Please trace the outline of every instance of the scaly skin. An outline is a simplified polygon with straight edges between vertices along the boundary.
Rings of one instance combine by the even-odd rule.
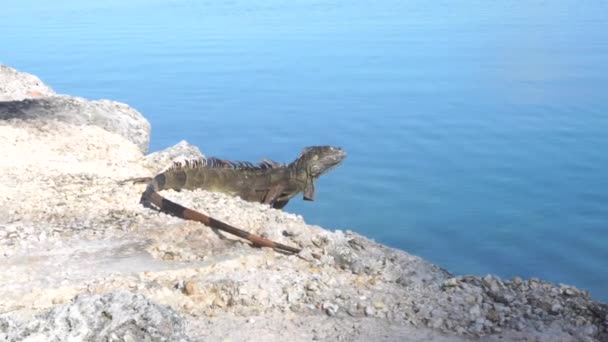
[[[285,206],[290,199],[302,192],[305,200],[314,200],[315,187],[314,183],[317,178],[340,164],[346,156],[342,149],[329,146],[306,147],[300,156],[290,164],[283,165],[272,162],[263,162],[257,165],[244,162],[231,162],[214,158],[178,163],[151,179],[146,178],[134,179],[135,183],[146,179],[149,183],[141,198],[141,202],[146,206],[152,204],[161,211],[183,218],[200,222],[208,226],[237,236],[250,241],[255,245],[298,254],[302,250],[288,246],[254,235],[191,209],[184,207],[161,196],[158,192],[167,189],[179,190],[186,189],[199,189],[236,195],[247,201],[265,203],[279,209]]]

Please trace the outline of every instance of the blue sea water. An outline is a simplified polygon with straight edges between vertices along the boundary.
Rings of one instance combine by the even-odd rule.
[[[349,155],[344,165],[319,180],[316,202],[291,201],[285,210],[302,214],[308,222],[335,229],[351,229],[387,244],[421,256],[457,274],[497,274],[504,278],[533,276],[588,289],[594,298],[608,302],[608,3],[604,1],[520,1],[262,0],[145,0],[88,2],[72,0],[21,0],[0,5],[0,62],[37,75],[59,92],[91,98],[109,98],[128,103],[143,113],[153,124],[151,150],[163,149],[184,139],[198,146],[206,155],[253,161],[266,158],[290,162],[304,146],[319,144],[341,145]]]

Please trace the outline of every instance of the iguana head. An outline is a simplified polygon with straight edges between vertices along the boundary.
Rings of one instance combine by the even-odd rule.
[[[304,200],[313,200],[315,191],[314,186],[314,180],[323,174],[327,172],[340,164],[346,156],[346,154],[340,147],[324,146],[312,146],[304,149],[299,157],[294,163],[296,165],[299,177],[305,178],[306,184],[304,192]]]

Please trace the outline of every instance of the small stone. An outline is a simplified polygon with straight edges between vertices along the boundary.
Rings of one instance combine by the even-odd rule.
[[[403,275],[396,280],[396,283],[400,285],[405,287],[409,286],[413,284],[413,280],[410,277]]]
[[[472,317],[476,317],[480,316],[481,312],[481,310],[479,306],[478,305],[474,305],[469,309],[469,313]]]
[[[357,260],[350,264],[350,269],[353,274],[360,274],[364,273],[365,267],[361,261]]]
[[[563,307],[558,303],[554,303],[551,307],[550,312],[553,314],[559,314],[561,311],[562,313]]]
[[[194,307],[193,303],[191,302],[188,302],[184,303],[182,307],[187,311],[191,311]]]
[[[189,296],[191,296],[197,293],[197,287],[194,281],[190,280],[186,282],[185,283],[182,289],[182,291],[183,293]]]
[[[505,295],[500,296],[501,301],[503,304],[507,304],[512,303],[515,299],[516,298],[512,295],[508,294],[503,294]]]
[[[311,241],[315,246],[321,248],[325,246],[328,242],[328,240],[326,237],[317,235],[312,238]]]
[[[288,237],[295,237],[299,235],[300,234],[297,230],[291,229],[289,230],[283,230],[282,235]]]
[[[295,291],[294,289],[289,289],[291,290],[287,290],[286,297],[287,297],[287,301],[292,304],[297,302],[300,298],[300,292]]]
[[[430,325],[432,328],[437,329],[443,326],[444,320],[440,318],[435,318],[437,319],[433,319]]]
[[[322,309],[330,316],[335,316],[338,310],[339,306],[330,302],[324,302],[322,305]]]
[[[588,325],[583,328],[583,332],[585,335],[592,336],[596,334],[598,329],[597,328],[595,325],[590,325],[592,324]]]
[[[446,288],[453,287],[455,287],[459,285],[460,284],[458,279],[456,278],[450,278],[443,282],[442,286]]]
[[[358,311],[356,307],[349,307],[346,311],[347,314],[352,317],[356,317],[358,315]]]
[[[574,296],[578,293],[577,292],[573,287],[566,285],[561,285],[560,288],[561,294],[568,296]]]
[[[307,291],[313,292],[317,292],[319,289],[318,284],[313,282],[309,283],[305,287]]]
[[[465,302],[468,304],[472,304],[476,302],[477,300],[477,298],[475,296],[471,295],[466,295],[464,298]]]
[[[373,307],[371,306],[366,306],[364,310],[365,315],[368,316],[373,316],[375,315],[375,311]]]
[[[385,304],[384,303],[380,301],[377,301],[373,303],[374,307],[379,310],[381,310],[385,308]]]
[[[483,325],[477,322],[476,322],[469,327],[469,331],[473,333],[474,334],[480,334],[483,330]]]
[[[297,255],[298,257],[306,261],[314,261],[315,259],[312,252],[309,248],[303,248]]]

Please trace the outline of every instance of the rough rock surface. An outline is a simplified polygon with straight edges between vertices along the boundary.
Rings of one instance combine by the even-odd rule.
[[[456,276],[409,253],[385,247],[352,232],[332,232],[305,223],[302,217],[262,205],[219,194],[200,191],[162,192],[169,198],[254,233],[305,249],[300,255],[281,254],[268,249],[254,248],[240,239],[214,231],[198,223],[182,220],[139,206],[139,197],[145,186],[119,183],[126,178],[153,175],[158,167],[151,164],[136,145],[117,134],[89,125],[77,125],[55,120],[10,120],[0,122],[0,264],[0,340],[66,340],[95,335],[108,341],[167,340],[237,340],[352,341],[357,340],[392,341],[608,341],[608,305],[593,301],[587,292],[565,285],[556,285],[536,279],[503,280],[496,277]],[[175,156],[175,149],[156,155],[153,160],[169,160]],[[309,257],[311,252],[322,255],[320,260]]]
[[[134,143],[145,153],[148,148],[151,128],[149,123],[142,114],[125,104],[108,100],[91,101],[81,98],[69,96],[56,96],[52,89],[45,85],[35,76],[17,71],[6,66],[0,65],[0,120],[18,119],[23,120],[57,120],[78,125],[95,125],[120,135]]]
[[[143,296],[127,292],[118,291],[102,295],[84,296],[76,296],[71,304],[58,306],[30,320],[22,321],[6,318],[0,318],[0,326],[4,326],[4,330],[8,330],[19,333],[5,334],[5,338],[18,340],[23,339],[47,341],[186,341],[187,337],[184,333],[183,320],[174,310],[151,302]],[[3,333],[0,331],[0,340],[3,340]]]
[[[28,73],[20,72],[7,66],[0,64],[0,101],[7,101],[22,100],[28,98],[42,97],[55,95],[55,93],[50,87],[46,85],[37,77]]]
[[[204,158],[204,156],[199,149],[199,148],[191,144],[184,140],[183,140],[175,145],[164,150],[151,153],[145,156],[145,160],[151,169],[155,170],[155,174],[159,173],[166,167],[170,166],[174,161],[185,160],[192,160]]]
[[[146,152],[149,144],[150,124],[140,113],[125,104],[108,100],[89,101],[82,98],[67,96],[54,96],[50,97],[26,99],[19,101],[8,101],[0,102],[0,120],[17,119],[23,120],[42,119],[48,120],[52,119],[78,125],[96,125],[108,131],[117,133],[137,145],[142,152]]]

